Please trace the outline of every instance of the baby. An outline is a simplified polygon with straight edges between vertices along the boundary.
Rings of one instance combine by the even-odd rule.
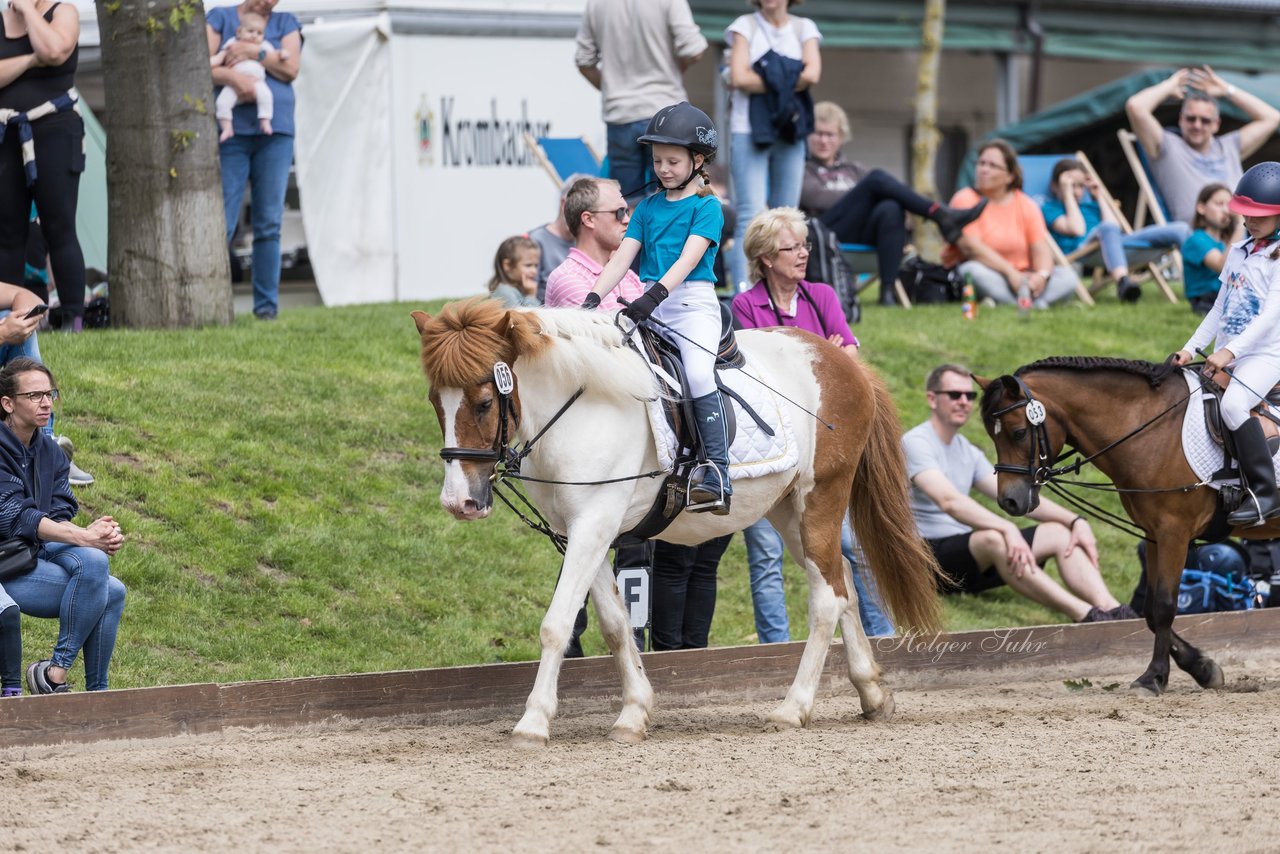
[[[266,82],[266,71],[261,61],[245,59],[235,65],[234,70],[255,80],[255,98],[260,129],[264,135],[272,135],[273,96]],[[227,41],[218,52],[211,57],[211,67],[225,64],[228,46],[238,41],[260,45],[259,60],[273,49],[263,41],[267,19],[255,13],[246,12],[241,15],[235,37]],[[234,87],[226,85],[216,98],[215,115],[221,130],[219,142],[227,141],[233,134],[232,112],[239,98]],[[279,53],[283,59],[285,54],[282,49]]]

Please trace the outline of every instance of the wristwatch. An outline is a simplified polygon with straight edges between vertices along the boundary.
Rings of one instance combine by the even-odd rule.
[[[264,61],[268,53],[268,50],[265,45],[260,48],[258,55],[258,61],[260,62]]]

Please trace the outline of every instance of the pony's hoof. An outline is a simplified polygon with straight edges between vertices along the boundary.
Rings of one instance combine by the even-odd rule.
[[[766,718],[766,730],[774,732],[801,728],[808,722],[796,711],[786,711],[779,709],[769,714]]]
[[[1152,698],[1161,696],[1162,692],[1156,682],[1145,682],[1141,679],[1133,681],[1130,686],[1130,694],[1137,697]]]
[[[519,732],[513,732],[508,740],[508,746],[518,749],[542,749],[547,747],[549,740],[548,736],[542,736]]]
[[[892,719],[895,711],[896,705],[893,694],[888,688],[884,688],[884,700],[878,708],[868,709],[863,710],[862,717],[869,722],[887,722]]]
[[[1192,675],[1199,686],[1205,689],[1218,689],[1223,687],[1225,683],[1223,671],[1217,663],[1210,659],[1204,659],[1202,665]]]
[[[636,745],[644,742],[647,736],[645,732],[623,727],[614,727],[610,732],[609,739],[615,743],[627,745]]]

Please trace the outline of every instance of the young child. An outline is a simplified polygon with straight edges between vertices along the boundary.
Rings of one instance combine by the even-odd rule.
[[[535,307],[541,305],[537,297],[538,273],[541,251],[537,243],[525,236],[514,236],[503,241],[496,252],[494,260],[494,274],[487,285],[490,295],[508,308],[521,307]]]
[[[1065,158],[1055,163],[1050,184],[1051,195],[1042,206],[1042,213],[1052,237],[1065,254],[1069,254],[1092,238],[1097,238],[1106,271],[1116,280],[1118,297],[1123,302],[1136,302],[1142,295],[1141,287],[1130,279],[1125,248],[1177,247],[1188,237],[1190,230],[1185,223],[1155,224],[1126,235],[1111,206],[1099,204],[1096,197],[1099,189],[1086,174],[1083,164],[1074,158]]]
[[[264,135],[272,135],[273,96],[265,80],[266,72],[260,61],[243,60],[234,66],[235,71],[255,79],[255,97],[260,129]],[[228,40],[210,60],[212,67],[220,66],[226,61],[226,47],[238,41],[261,45],[259,56],[261,60],[272,48],[264,43],[266,20],[263,16],[250,12],[240,14],[240,22],[234,38]],[[232,113],[238,99],[236,90],[231,86],[224,86],[215,100],[215,115],[221,130],[218,142],[224,142],[234,135]],[[281,59],[288,55],[281,49]]]
[[[593,310],[618,283],[638,255],[640,259],[639,277],[647,284],[647,291],[621,312],[638,324],[651,316],[678,334],[670,337],[680,351],[691,390],[693,408],[708,464],[698,465],[690,479],[688,511],[729,514],[731,489],[728,473],[727,439],[721,398],[715,382],[714,366],[721,329],[721,312],[714,288],[714,263],[724,224],[720,202],[711,193],[705,167],[718,151],[718,135],[708,115],[684,101],[656,112],[638,142],[652,145],[653,170],[664,191],[641,200],[634,211],[624,239],[582,305]],[[679,289],[679,297],[667,301],[671,292]]]
[[[1219,279],[1226,257],[1226,244],[1235,232],[1238,222],[1229,209],[1232,194],[1229,188],[1218,182],[1204,187],[1199,194],[1195,208],[1196,213],[1192,223],[1193,234],[1184,242],[1181,250],[1184,262],[1184,293],[1193,311],[1202,316],[1209,313],[1221,288]]]
[[[1226,519],[1233,526],[1254,526],[1280,513],[1272,458],[1261,425],[1249,412],[1280,378],[1280,242],[1280,162],[1263,162],[1251,168],[1242,176],[1230,201],[1230,210],[1243,215],[1248,236],[1230,247],[1220,278],[1222,285],[1213,306],[1185,346],[1171,358],[1177,365],[1189,364],[1195,351],[1215,341],[1215,352],[1205,361],[1204,374],[1210,377],[1229,367],[1233,373],[1221,400],[1222,419],[1232,432],[1241,473],[1251,494]]]

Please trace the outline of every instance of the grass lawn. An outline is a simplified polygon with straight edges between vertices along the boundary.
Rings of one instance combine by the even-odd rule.
[[[84,519],[108,513],[120,520],[128,538],[112,569],[130,589],[111,679],[115,687],[284,677],[534,659],[539,625],[559,567],[555,550],[502,507],[481,524],[456,523],[439,508],[441,439],[418,362],[417,336],[406,304],[287,311],[273,324],[242,318],[230,327],[178,333],[113,331],[41,336],[42,352],[60,381],[59,430],[76,440],[79,463],[97,477],[97,484],[78,490]],[[923,377],[936,362],[958,361],[987,376],[1045,356],[1087,354],[1159,360],[1184,342],[1196,320],[1185,304],[1168,305],[1150,288],[1140,306],[1122,306],[1107,296],[1095,310],[1071,304],[1021,321],[1012,309],[982,309],[975,322],[964,321],[958,304],[905,310],[868,306],[858,331],[868,360],[888,379],[906,427],[924,420]],[[754,634],[744,547],[737,537],[721,563],[719,600],[711,638],[716,646],[749,642]],[[946,618],[949,629],[1051,622],[1056,618],[1005,590],[947,599]],[[1133,585],[1137,570],[1133,540],[1099,524],[1104,576],[1122,600]],[[25,659],[46,657],[55,637],[55,621],[24,619]],[[806,622],[802,574],[787,565],[793,636],[803,638]],[[991,447],[975,421],[966,432],[981,447]],[[604,651],[594,629],[586,638],[588,653]],[[72,682],[84,685],[78,664]]]

